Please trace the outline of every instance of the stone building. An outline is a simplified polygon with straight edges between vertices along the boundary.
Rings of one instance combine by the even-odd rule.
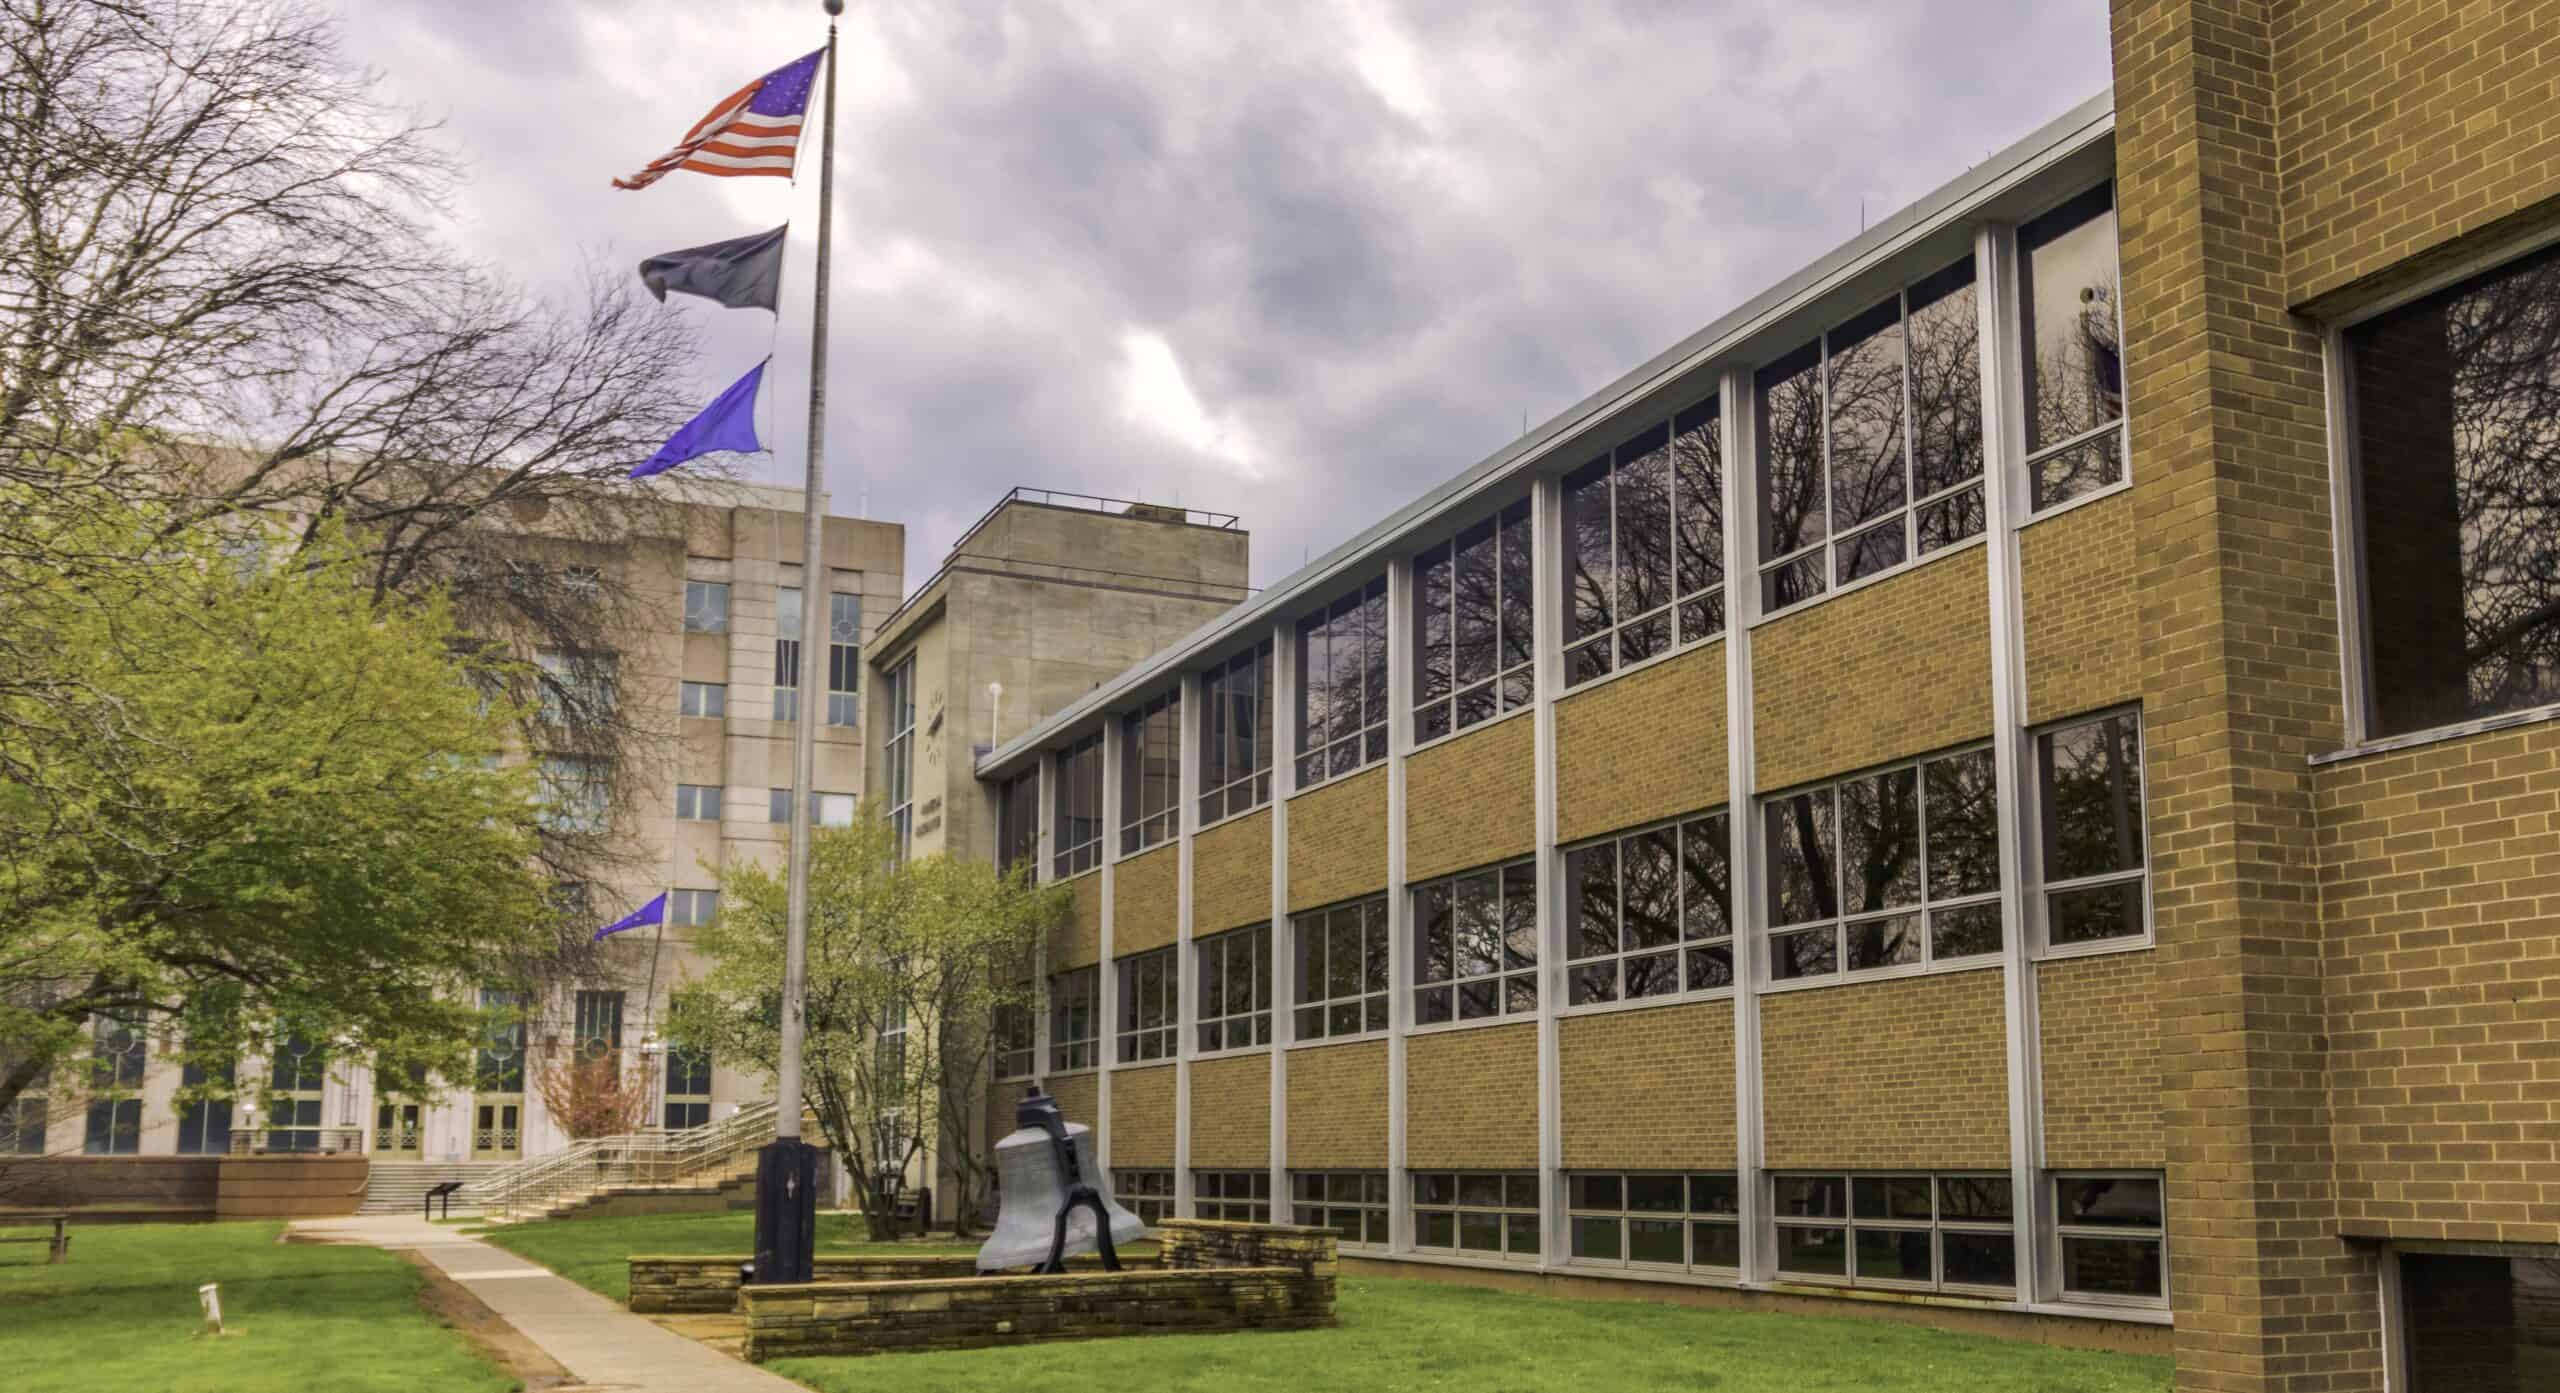
[[[1313,1220],[1374,1262],[1560,1288],[1598,1280],[1703,1302],[1820,1308],[2173,1352],[2182,1390],[2528,1390],[2560,1384],[2560,709],[2560,252],[2560,96],[2546,58],[2560,6],[2115,0],[2116,86],[1759,295],[1316,561],[977,757],[1002,857],[1074,885],[1075,916],[1045,949],[1046,1008],[993,1104],[1035,1072],[1095,1134],[1120,1195],[1143,1213]]]

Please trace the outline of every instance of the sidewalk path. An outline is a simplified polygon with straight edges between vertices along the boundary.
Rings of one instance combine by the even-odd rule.
[[[294,1222],[293,1231],[321,1241],[366,1243],[394,1250],[414,1250],[470,1292],[588,1386],[634,1393],[807,1393],[803,1386],[726,1356],[664,1328],[515,1254],[415,1216],[368,1215]]]

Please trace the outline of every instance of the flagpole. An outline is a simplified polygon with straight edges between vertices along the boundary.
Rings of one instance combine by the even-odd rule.
[[[820,675],[829,613],[822,507],[837,35],[836,21],[845,0],[822,0],[829,20],[820,152],[819,197],[805,470],[801,621],[784,969],[776,1089],[776,1139],[760,1161],[755,1278],[760,1283],[809,1281],[812,1274],[816,1180],[815,1153],[801,1139],[805,976],[816,762],[815,728],[822,716]]]

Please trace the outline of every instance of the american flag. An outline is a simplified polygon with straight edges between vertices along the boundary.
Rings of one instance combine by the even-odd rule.
[[[613,180],[615,188],[642,189],[680,168],[723,177],[758,176],[790,177],[808,100],[824,50],[819,49],[752,82],[719,103],[687,132],[677,145],[632,176]]]

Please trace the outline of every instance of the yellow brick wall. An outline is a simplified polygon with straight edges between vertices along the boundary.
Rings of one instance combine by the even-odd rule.
[[[2019,535],[2028,721],[2042,723],[2139,698],[2141,685],[2140,638],[2133,527],[2134,496],[2126,491],[2028,526]]]
[[[2045,1144],[2048,1165],[2061,1168],[2162,1168],[2167,1160],[2161,1134],[2158,1011],[2154,955],[2147,951],[2046,962],[2037,967]]]
[[[1421,880],[1528,853],[1535,849],[1535,730],[1532,714],[1523,713],[1447,740],[1409,758],[1406,771],[1407,843],[1407,879]]]
[[[1163,1065],[1114,1071],[1112,1078],[1111,1121],[1111,1163],[1117,1167],[1172,1167],[1175,1159],[1175,1066]]]
[[[1388,1159],[1388,1045],[1382,1040],[1296,1049],[1289,1052],[1286,1086],[1288,1164],[1301,1169],[1383,1168]],[[1195,1076],[1195,1109],[1201,1097]]]
[[[1123,955],[1173,944],[1177,938],[1179,907],[1179,847],[1168,843],[1120,862],[1114,868],[1113,903],[1113,941],[1115,954]]]
[[[1537,1026],[1524,1023],[1438,1032],[1412,1037],[1407,1044],[1407,1164],[1417,1167],[1534,1169],[1538,1162]]]
[[[1729,1169],[1736,1164],[1733,1005],[1725,1000],[1565,1018],[1559,1022],[1564,1166],[1570,1169]]]
[[[1065,1119],[1098,1128],[1102,1120],[1099,1115],[1097,1075],[1090,1071],[1044,1080],[1044,1085],[1058,1103]]]
[[[1086,873],[1067,883],[1070,892],[1067,915],[1050,932],[1048,970],[1054,973],[1099,962],[1102,924],[1100,873],[1096,871]]]
[[[1991,727],[1987,572],[1983,547],[1938,559],[1761,627],[1753,636],[1753,689],[1758,788],[1774,790],[1986,736]]]
[[[1195,836],[1193,852],[1193,935],[1202,936],[1263,921],[1270,918],[1272,857],[1271,813],[1266,809],[1218,824]]]
[[[1669,816],[1703,810],[1727,799],[1725,644],[1720,639],[1628,675],[1565,696],[1556,705],[1558,837],[1565,843]]]
[[[2002,973],[1983,969],[1772,995],[1762,1002],[1764,1140],[1767,1163],[1776,1168],[2001,1168],[2009,1162]]]
[[[1386,879],[1386,770],[1378,765],[1295,797],[1289,804],[1288,834],[1289,906],[1294,912],[1382,890]]]
[[[2400,0],[2396,3],[2297,4],[2272,7],[2282,60],[2275,101],[2277,138],[2297,157],[2284,161],[2282,245],[2292,300],[2308,301],[2387,267],[2416,274],[2444,241],[2509,222],[2547,220],[2555,209],[2535,207],[2560,192],[2560,142],[2552,138],[2560,97],[2551,75],[2550,35],[2560,16],[2546,0],[2451,4],[2444,0]]]
[[[2548,723],[2324,767],[2316,776],[2322,884],[2327,933],[2328,1061],[2341,1223],[2356,1232],[2414,1238],[2485,1238],[2511,1242],[2560,1243],[2560,724]]]
[[[1191,1079],[1191,1164],[1201,1168],[1254,1168],[1270,1164],[1270,1058],[1266,1053],[1194,1062]]]

